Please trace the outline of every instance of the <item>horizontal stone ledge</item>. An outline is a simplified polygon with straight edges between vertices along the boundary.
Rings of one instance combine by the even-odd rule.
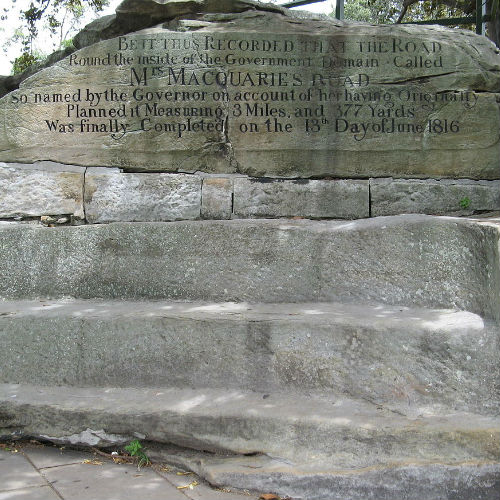
[[[373,178],[369,180],[351,179],[281,179],[265,177],[250,177],[238,174],[134,173],[124,172],[117,168],[72,166],[48,162],[38,162],[34,164],[0,163],[0,219],[23,219],[38,218],[45,224],[79,223],[144,222],[162,222],[180,220],[266,218],[355,219],[406,213],[420,213],[434,215],[469,215],[500,210],[500,180],[490,181],[486,180]]]
[[[369,216],[369,192],[367,180],[283,180],[264,178],[251,178],[239,176],[212,176],[193,174],[138,173],[123,173],[119,169],[99,168],[88,168],[85,180],[85,212],[89,223],[167,221],[173,220],[250,218],[263,217],[269,218],[290,217],[346,219],[364,218]]]
[[[469,215],[479,212],[500,210],[500,180],[486,181],[441,179],[441,180],[428,179],[424,180],[412,179],[379,178],[370,180],[371,208],[371,216],[377,216],[394,215],[406,213],[416,213],[434,215]]]
[[[40,217],[54,215],[72,215],[78,218],[84,218],[83,203],[83,192],[85,168],[71,165],[66,165],[45,161],[41,161],[33,164],[9,163],[0,163],[0,218],[33,217]]]

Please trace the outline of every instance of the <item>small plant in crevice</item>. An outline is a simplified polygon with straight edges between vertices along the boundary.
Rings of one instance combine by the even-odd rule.
[[[461,199],[459,204],[461,209],[465,210],[469,208],[471,204],[471,202],[470,198],[466,196],[467,197],[465,197]]]
[[[133,457],[136,457],[138,460],[138,467],[139,469],[143,466],[148,465],[152,462],[151,461],[144,451],[144,448],[138,439],[130,442],[131,443],[123,448]]]

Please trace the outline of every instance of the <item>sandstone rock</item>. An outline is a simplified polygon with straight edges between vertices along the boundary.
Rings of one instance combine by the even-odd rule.
[[[79,218],[83,218],[83,196],[84,168],[68,165],[60,165],[49,162],[39,162],[33,165],[0,163],[0,191],[2,195],[0,199],[0,217],[4,218],[25,217],[37,217],[49,215],[72,215]]]
[[[229,219],[232,217],[233,201],[233,181],[231,178],[217,177],[207,177],[203,179],[202,196],[202,203],[201,214],[204,219]]]
[[[93,21],[86,26],[74,37],[73,42],[74,46],[78,49],[80,49],[99,42],[116,36],[125,34],[129,32],[127,26],[118,26],[116,19],[116,15],[110,15],[101,17]]]
[[[310,500],[365,500],[375,493],[377,500],[398,500],[403,496],[408,500],[440,500],[449,497],[450,491],[460,500],[475,500],[479,498],[486,500],[496,500],[500,471],[500,464],[483,462],[465,464],[422,463],[417,460],[401,464],[391,464],[386,467],[357,469],[347,472],[339,470],[325,473],[325,468],[320,466],[317,471],[312,468],[283,464],[277,460],[259,461],[242,460],[235,464],[235,459],[209,461],[202,464],[199,456],[197,464],[195,458],[185,460],[186,465],[199,473],[214,485],[221,487],[233,485],[258,491],[277,491],[283,496],[293,498],[306,498]],[[172,454],[169,458],[175,460],[176,455]],[[164,455],[164,460],[168,463],[168,458]],[[411,483],[411,488],[406,487]]]
[[[5,76],[0,76],[0,97],[2,97],[8,93],[18,88],[21,83],[22,82],[37,72],[43,69],[51,66],[75,51],[75,47],[67,47],[53,53],[41,62],[35,64],[29,67],[21,73],[15,75]]]
[[[197,300],[249,302],[313,302],[376,303],[421,307],[462,309],[489,318],[500,318],[500,275],[498,249],[499,223],[416,216],[382,217],[345,222],[337,221],[266,220],[190,221],[147,223],[125,223],[49,228],[16,225],[0,226],[0,244],[5,249],[0,260],[0,296],[6,299],[71,296],[81,298]],[[46,257],[57,254],[57,260]]]
[[[2,97],[10,91],[8,87],[8,76],[0,76],[0,97]]]
[[[371,205],[371,212],[373,216],[388,215],[407,213],[422,213],[439,215],[452,214],[470,214],[475,212],[500,210],[500,181],[434,180],[416,180],[392,179],[370,179]]]
[[[154,387],[225,388],[229,391],[244,390],[269,394],[314,391],[333,397],[341,395],[382,404],[409,417],[417,417],[422,408],[433,408],[435,412],[464,411],[496,416],[500,399],[497,383],[500,378],[498,328],[477,315],[464,311],[358,304],[323,303],[277,304],[202,302],[79,300],[62,299],[38,301],[0,301],[0,382],[30,383],[34,380],[43,386],[59,385],[98,387]],[[132,366],[135,370],[123,370],[123,366]]]
[[[329,218],[352,219],[369,217],[369,194],[368,181],[356,180],[283,180],[236,178],[234,182],[234,211],[235,217],[291,217],[296,216],[312,218]]]
[[[0,437],[7,431],[23,436],[39,437],[44,434],[48,439],[60,442],[89,429],[104,429],[106,434],[120,436],[141,433],[149,440],[224,454],[266,454],[292,464],[298,462],[307,466],[323,465],[327,471],[350,470],[370,466],[374,468],[411,462],[459,465],[464,462],[479,464],[488,462],[498,467],[500,434],[498,418],[466,413],[435,414],[424,410],[417,418],[408,418],[372,404],[343,397],[337,398],[298,394],[272,394],[270,400],[264,399],[261,393],[225,389],[160,387],[154,388],[87,388],[0,384]]]
[[[85,211],[87,220],[91,223],[97,223],[121,221],[129,222],[142,221],[146,222],[193,219],[199,218],[201,202],[201,179],[197,176],[178,174],[140,174],[122,173],[117,169],[89,168],[85,177]]]
[[[316,500],[364,500],[370,497],[387,500],[422,500],[443,500],[452,492],[457,500],[496,500],[499,472],[499,427],[497,418],[464,413],[437,415],[425,410],[416,418],[406,418],[381,407],[344,398],[333,399],[292,394],[273,394],[265,400],[260,393],[207,389],[196,390],[171,388],[137,389],[54,387],[2,384],[0,388],[0,433],[5,439],[22,436],[47,439],[57,443],[116,446],[138,434],[148,440],[147,451],[153,459],[192,470],[215,485],[247,488],[256,491],[274,491],[283,496]]]
[[[146,2],[147,23],[161,21],[184,22],[181,32],[166,24],[88,46],[26,80],[21,88],[0,100],[0,160],[32,162],[42,158],[73,164],[116,167],[136,171],[240,173],[256,177],[325,177],[343,178],[391,177],[500,179],[500,115],[499,110],[500,56],[492,43],[471,33],[437,27],[352,25],[320,19],[299,19],[283,13],[281,8],[246,2]],[[116,13],[139,19],[136,2],[125,2]]]
[[[270,3],[266,4],[250,0],[125,0],[116,8],[116,15],[105,16],[92,22],[76,35],[74,41],[75,47],[80,48],[114,37],[143,29],[184,16],[198,16],[204,13],[235,13],[253,10],[276,12],[286,15],[286,10]]]

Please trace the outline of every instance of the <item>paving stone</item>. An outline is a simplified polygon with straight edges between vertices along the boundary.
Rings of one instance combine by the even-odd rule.
[[[101,465],[79,464],[44,469],[43,474],[53,485],[61,495],[69,500],[84,500],[95,499],[122,500],[126,498],[146,498],[150,500],[186,500],[186,497],[164,479],[148,468],[142,468],[139,472],[135,466],[110,464],[105,462]]]
[[[0,489],[0,500],[60,500],[60,498],[48,484],[47,486],[43,486],[30,488],[24,488],[8,491],[2,492]]]
[[[46,446],[41,446],[25,445],[22,448],[24,454],[28,456],[32,463],[39,469],[59,466],[80,463],[89,458],[89,453],[87,452],[61,448]]]
[[[13,453],[0,450],[0,476],[2,480],[0,483],[0,491],[18,489],[34,486],[43,486],[47,484],[43,478],[33,467],[21,453]]]

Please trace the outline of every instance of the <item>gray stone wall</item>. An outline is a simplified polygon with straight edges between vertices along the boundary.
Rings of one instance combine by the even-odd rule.
[[[275,218],[352,219],[408,213],[463,216],[487,212],[500,211],[500,181],[432,179],[423,180],[383,178],[377,179],[287,179],[257,178],[239,175],[224,175],[148,173],[127,173],[115,168],[89,168],[43,162],[32,164],[0,164],[0,218],[7,219],[27,220],[39,218],[46,223],[74,223],[145,222],[206,219]]]

